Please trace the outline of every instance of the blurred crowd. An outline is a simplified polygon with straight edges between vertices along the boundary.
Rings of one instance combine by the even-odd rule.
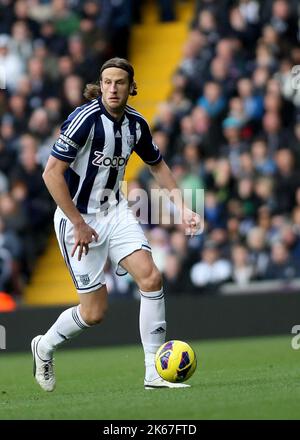
[[[252,281],[267,280],[289,280],[300,277],[300,80],[292,75],[300,68],[299,21],[299,0],[268,0],[261,2],[254,0],[198,0],[195,13],[183,51],[182,59],[172,79],[173,89],[167,101],[160,104],[154,124],[154,137],[182,188],[205,188],[205,233],[189,239],[179,225],[153,227],[148,232],[156,262],[163,273],[165,290],[171,294],[187,291],[200,292],[216,292],[223,283],[232,282],[244,287]],[[150,174],[144,170],[135,184],[150,191],[154,184]]]
[[[112,1],[108,0],[52,0],[0,0],[0,162],[0,289],[12,293],[16,298],[20,297],[24,286],[30,279],[37,258],[44,250],[49,233],[52,229],[52,215],[55,208],[42,180],[42,172],[54,141],[58,135],[62,122],[75,107],[84,103],[82,94],[84,85],[88,82],[93,82],[98,78],[101,64],[113,56],[127,57],[131,23],[134,17],[131,0]],[[3,71],[6,75],[4,85]]]
[[[254,280],[289,279],[300,276],[300,116],[300,85],[293,76],[293,66],[300,65],[299,26],[299,0],[198,0],[181,61],[172,78],[173,90],[167,101],[160,104],[153,126],[153,135],[182,189],[205,188],[205,229],[203,234],[188,239],[180,225],[151,225],[144,229],[151,242],[156,263],[163,274],[166,291],[173,295],[185,291],[216,291],[221,284],[229,280],[244,286]],[[52,216],[55,207],[42,181],[41,175],[51,148],[58,135],[61,123],[76,106],[83,104],[83,86],[97,78],[100,66],[113,55],[128,57],[131,23],[140,21],[140,2],[136,0],[0,0],[0,64],[6,71],[6,90],[0,90],[0,289],[19,295],[30,278],[37,258],[44,250],[52,225]],[[116,277],[107,264],[107,281],[110,292],[123,295],[134,290],[130,277]],[[143,188],[149,191],[156,186],[148,169],[144,169],[129,188]],[[175,17],[172,0],[160,0],[161,21],[172,21]]]

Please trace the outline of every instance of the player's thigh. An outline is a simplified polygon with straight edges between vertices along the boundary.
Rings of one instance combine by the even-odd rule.
[[[160,289],[161,281],[161,275],[154,262],[152,256],[150,252],[142,249],[135,251],[121,260],[120,264],[125,270],[131,274],[142,290],[148,290],[146,286],[153,286],[154,289]]]
[[[121,266],[135,278],[139,278],[147,276],[152,270],[154,266],[154,262],[151,253],[142,249],[140,249],[123,258],[120,262]]]

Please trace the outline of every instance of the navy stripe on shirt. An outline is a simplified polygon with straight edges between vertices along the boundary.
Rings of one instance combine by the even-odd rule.
[[[120,123],[114,122],[114,127],[113,125],[115,141],[115,145],[113,157],[118,157],[122,155],[122,124]],[[111,167],[109,173],[109,174],[105,188],[107,190],[113,190],[115,186],[119,172],[118,167]],[[100,204],[103,205],[108,202],[108,197],[106,196],[101,200]],[[119,192],[118,190],[116,195],[117,201],[119,197]]]
[[[95,126],[95,130],[91,147],[85,179],[84,180],[78,196],[76,205],[78,209],[81,213],[88,213],[88,205],[90,197],[93,187],[95,179],[99,171],[99,167],[92,162],[95,158],[95,151],[103,151],[104,146],[105,142],[105,134],[102,120],[99,117],[98,122]]]

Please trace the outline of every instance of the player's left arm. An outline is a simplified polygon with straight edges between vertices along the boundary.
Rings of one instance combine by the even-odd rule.
[[[201,217],[190,209],[185,204],[180,190],[177,185],[174,177],[171,171],[163,159],[158,147],[154,144],[149,126],[145,120],[142,117],[139,121],[140,125],[140,135],[137,143],[134,148],[134,150],[149,167],[155,179],[161,188],[168,191],[168,196],[171,191],[172,193],[172,200],[176,206],[186,227],[188,234],[194,235],[203,226]]]
[[[148,165],[152,174],[157,182],[161,189],[168,191],[168,195],[172,191],[172,200],[181,214],[183,222],[187,228],[188,232],[192,236],[200,230],[202,225],[202,219],[199,214],[193,212],[185,203],[182,194],[170,169],[163,159],[160,162],[154,165]]]

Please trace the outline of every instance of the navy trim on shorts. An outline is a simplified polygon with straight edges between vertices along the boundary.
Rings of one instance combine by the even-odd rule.
[[[86,290],[99,286],[104,286],[107,284],[104,284],[100,282],[101,283],[98,283],[92,286],[90,286],[83,288],[79,288],[76,290]]]
[[[66,245],[64,240],[66,225],[67,220],[63,218],[62,218],[60,222],[59,231],[59,236],[61,241],[64,259],[68,269],[70,273],[73,280],[74,284],[77,290],[79,288],[77,280],[75,275],[70,264],[69,257],[67,252]]]
[[[143,244],[140,247],[135,249],[131,252],[130,252],[126,255],[122,257],[119,261],[117,265],[117,270],[116,268],[115,274],[119,276],[124,276],[128,274],[128,271],[124,272],[126,273],[119,274],[118,272],[118,268],[122,260],[135,252],[144,248],[146,248],[146,250],[152,251],[151,247],[147,245]],[[124,268],[123,270],[125,270]]]
[[[95,288],[96,287],[103,286],[106,285],[100,282],[95,284],[91,286],[83,287],[79,287],[79,285],[76,279],[76,277],[71,266],[64,238],[67,220],[63,218],[60,220],[59,229],[59,237],[62,247],[63,254],[64,260],[72,278],[72,279],[77,291],[83,291]]]

